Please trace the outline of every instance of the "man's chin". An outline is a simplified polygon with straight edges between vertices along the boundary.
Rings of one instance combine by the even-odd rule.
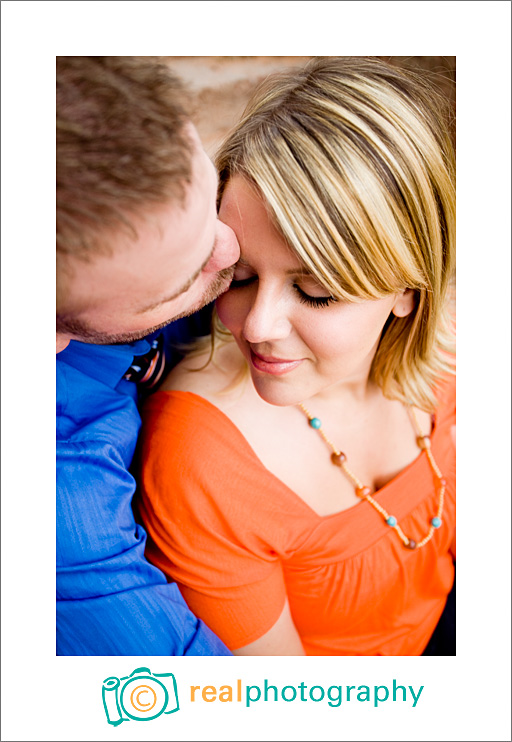
[[[172,318],[160,324],[148,329],[131,333],[106,334],[93,331],[89,331],[74,338],[79,341],[87,344],[108,345],[119,345],[131,343],[144,338],[156,331],[164,327],[173,322],[176,318]]]
[[[110,345],[126,344],[142,339],[158,330],[163,328],[175,321],[192,315],[215,300],[229,289],[235,267],[231,267],[219,272],[201,300],[182,312],[156,325],[146,329],[127,333],[108,334],[96,331],[91,328],[74,323],[69,329],[74,339],[87,344]]]
[[[131,343],[142,339],[167,326],[177,320],[193,314],[206,304],[201,304],[196,307],[182,313],[152,327],[139,331],[128,333],[108,334],[87,330],[74,338],[79,341],[87,344],[108,345],[119,345]]]

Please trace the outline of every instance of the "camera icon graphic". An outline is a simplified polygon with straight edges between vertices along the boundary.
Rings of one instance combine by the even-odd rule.
[[[179,705],[176,681],[173,673],[152,673],[146,666],[134,670],[129,676],[121,677],[112,676],[103,681],[102,693],[104,710],[109,724],[116,726],[125,721],[133,720],[140,721],[148,721],[156,718],[162,714],[169,714],[179,710]]]

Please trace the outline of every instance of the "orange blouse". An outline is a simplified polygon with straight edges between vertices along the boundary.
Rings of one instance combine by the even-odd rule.
[[[432,452],[447,482],[443,523],[426,546],[415,551],[408,550],[376,511],[365,501],[336,514],[320,517],[301,498],[265,468],[236,426],[215,406],[191,392],[156,392],[146,403],[141,441],[142,470],[140,510],[149,534],[146,556],[178,584],[189,607],[232,649],[240,648],[265,634],[279,618],[287,596],[294,621],[307,655],[421,655],[440,617],[454,578],[455,494],[455,448],[451,429],[455,422],[455,381],[444,389],[431,438]],[[438,501],[424,451],[407,467],[373,496],[397,520],[407,535],[419,542],[427,532]]]

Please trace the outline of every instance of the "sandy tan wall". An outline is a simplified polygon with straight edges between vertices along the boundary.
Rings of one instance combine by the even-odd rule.
[[[311,57],[208,57],[167,57],[170,65],[188,85],[193,95],[196,110],[195,115],[195,122],[208,154],[213,156],[224,136],[239,118],[254,87],[270,73],[288,67],[301,65]],[[440,88],[452,103],[455,112],[455,56],[392,57],[387,56],[380,58],[402,67],[424,71]]]

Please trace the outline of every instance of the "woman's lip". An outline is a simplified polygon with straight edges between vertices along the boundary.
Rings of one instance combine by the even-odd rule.
[[[277,375],[282,375],[291,371],[301,364],[303,359],[293,360],[280,359],[268,356],[263,356],[250,349],[251,362],[255,369],[262,372]]]

